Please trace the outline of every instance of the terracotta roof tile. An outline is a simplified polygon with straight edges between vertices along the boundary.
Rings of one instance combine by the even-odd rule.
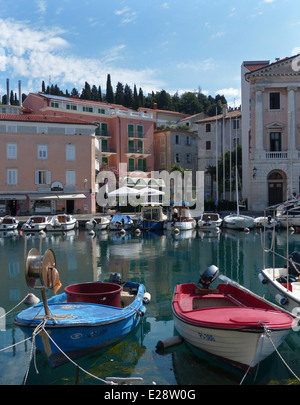
[[[87,125],[96,125],[96,124],[78,119],[62,116],[55,116],[31,114],[14,114],[0,113],[0,121],[14,121],[25,122],[48,123],[59,123],[66,124]]]

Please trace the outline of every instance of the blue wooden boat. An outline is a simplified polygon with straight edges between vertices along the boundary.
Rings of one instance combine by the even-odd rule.
[[[141,213],[140,220],[137,226],[144,230],[155,231],[160,230],[164,230],[167,218],[167,217],[168,216],[163,213],[163,207],[160,205],[156,205],[152,206],[145,206],[141,207]]]
[[[26,334],[29,338],[40,324],[45,321],[44,327],[35,338],[36,348],[45,353],[51,366],[58,366],[68,361],[64,353],[70,358],[75,359],[104,347],[115,343],[123,338],[135,328],[146,311],[144,303],[145,288],[142,284],[127,282],[122,288],[121,295],[121,306],[119,307],[93,303],[83,302],[68,302],[66,293],[65,292],[49,299],[48,304],[50,316],[46,316],[44,306],[42,302],[30,308],[28,308],[16,316],[14,323]]]
[[[150,295],[146,292],[143,284],[132,282],[121,283],[119,275],[114,274],[109,283],[101,282],[93,282],[74,284],[66,287],[64,293],[46,298],[45,289],[51,289],[55,290],[60,283],[55,265],[55,257],[51,249],[47,250],[44,256],[39,255],[36,249],[32,249],[27,258],[25,274],[28,286],[41,289],[43,301],[24,310],[15,317],[14,322],[29,338],[35,336],[35,346],[46,355],[51,366],[55,367],[67,362],[68,358],[75,359],[115,343],[123,338],[132,331],[139,323],[146,310],[145,305],[150,301]],[[35,285],[39,279],[41,287]]]

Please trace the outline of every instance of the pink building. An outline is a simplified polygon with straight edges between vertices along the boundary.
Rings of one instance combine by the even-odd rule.
[[[119,163],[123,163],[127,164],[127,175],[134,171],[135,176],[146,177],[150,177],[150,172],[154,170],[153,139],[153,135],[154,123],[153,114],[149,114],[143,111],[136,112],[122,106],[93,101],[82,100],[77,97],[71,98],[62,97],[40,93],[30,93],[22,105],[27,108],[32,109],[34,113],[45,114],[48,116],[60,116],[71,117],[93,123],[97,125],[96,134],[96,138],[99,142],[101,151],[96,169],[99,169],[101,163],[106,163],[119,169]]]
[[[96,126],[88,122],[69,117],[30,114],[23,110],[23,114],[0,114],[0,209],[15,215],[22,214],[43,213],[50,214],[63,211],[70,213],[85,212],[95,212],[95,132]]]

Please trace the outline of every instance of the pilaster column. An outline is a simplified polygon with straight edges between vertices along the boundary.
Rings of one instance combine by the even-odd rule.
[[[296,87],[289,87],[287,88],[288,92],[288,121],[287,119],[288,125],[288,149],[290,153],[292,153],[296,150],[296,146],[295,125],[295,93]]]
[[[255,141],[256,149],[258,150],[262,150],[264,149],[263,144],[263,111],[262,94],[262,90],[257,88],[256,92],[255,111]]]

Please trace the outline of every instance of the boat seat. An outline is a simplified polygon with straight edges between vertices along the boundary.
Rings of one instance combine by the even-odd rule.
[[[135,295],[123,290],[121,293],[121,307],[126,307],[132,303],[136,297]]]

